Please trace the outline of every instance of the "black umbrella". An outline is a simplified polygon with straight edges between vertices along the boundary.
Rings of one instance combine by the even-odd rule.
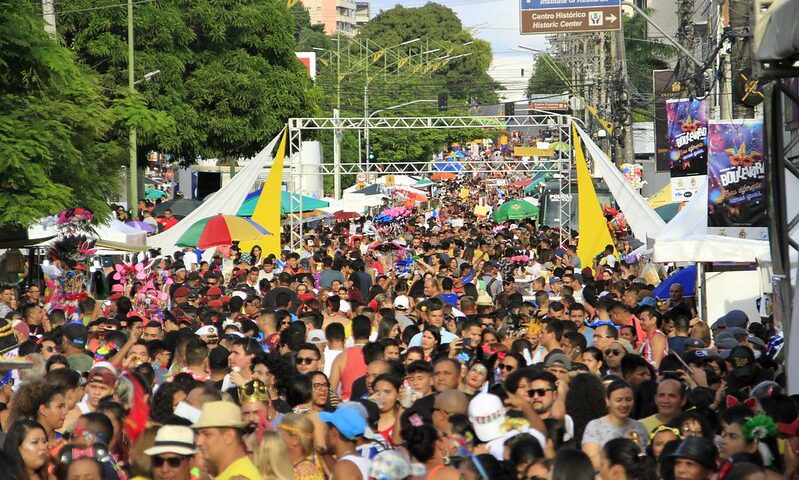
[[[161,203],[155,206],[151,212],[154,217],[163,217],[166,210],[171,210],[174,217],[183,218],[200,206],[202,202],[198,200],[190,199],[177,199]]]

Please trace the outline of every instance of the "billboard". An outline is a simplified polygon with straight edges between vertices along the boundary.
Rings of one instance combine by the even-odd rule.
[[[707,171],[707,139],[708,109],[705,101],[696,99],[671,99],[666,102],[667,123],[669,144],[669,165],[673,202],[689,201],[706,179]]]
[[[676,76],[674,70],[654,70],[653,75],[654,110],[655,154],[656,171],[660,171],[665,172],[670,170],[668,127],[666,109],[666,101],[669,99],[680,98],[681,85]]]
[[[709,122],[708,134],[708,233],[742,238],[759,239],[767,239],[767,203],[765,161],[763,157],[763,120],[724,120]]]

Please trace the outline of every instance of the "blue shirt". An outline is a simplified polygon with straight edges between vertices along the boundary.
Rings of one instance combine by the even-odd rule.
[[[441,337],[441,344],[447,344],[460,337],[457,336],[444,329],[440,329]],[[421,346],[421,343],[423,332],[421,332],[412,337],[408,345],[410,347]]]

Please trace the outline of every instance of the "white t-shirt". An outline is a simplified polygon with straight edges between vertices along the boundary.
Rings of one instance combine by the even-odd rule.
[[[326,376],[329,378],[332,367],[333,362],[337,356],[343,352],[343,350],[331,350],[326,345],[323,352],[324,360],[324,368],[323,370]]]

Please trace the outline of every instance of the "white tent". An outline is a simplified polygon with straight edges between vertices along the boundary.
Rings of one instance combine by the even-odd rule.
[[[586,147],[587,152],[593,161],[596,173],[603,178],[624,215],[635,237],[642,241],[654,237],[656,233],[662,230],[666,225],[662,218],[656,213],[641,194],[633,188],[618,169],[596,143],[591,139],[589,135],[578,126],[576,126],[577,131]]]
[[[115,219],[106,224],[97,226],[93,237],[102,240],[130,245],[138,245],[142,246],[146,245],[146,232],[125,224]]]
[[[180,237],[198,220],[218,214],[235,215],[244,201],[247,194],[251,192],[261,170],[272,157],[271,153],[280,137],[280,133],[223,187],[191,213],[165,232],[147,238],[147,245],[162,249],[162,254],[169,254],[180,249],[176,244]]]
[[[375,183],[383,185],[386,185],[387,179],[390,176],[392,176],[394,184],[395,185],[414,186],[418,182],[420,178],[412,177],[407,175],[401,174],[396,174],[392,175],[386,175],[380,177],[376,179]]]
[[[707,234],[708,215],[707,210],[707,182],[705,182],[687,205],[655,237],[653,261],[661,263],[678,262],[722,262],[755,263],[758,257],[770,253],[768,241],[744,239]]]

